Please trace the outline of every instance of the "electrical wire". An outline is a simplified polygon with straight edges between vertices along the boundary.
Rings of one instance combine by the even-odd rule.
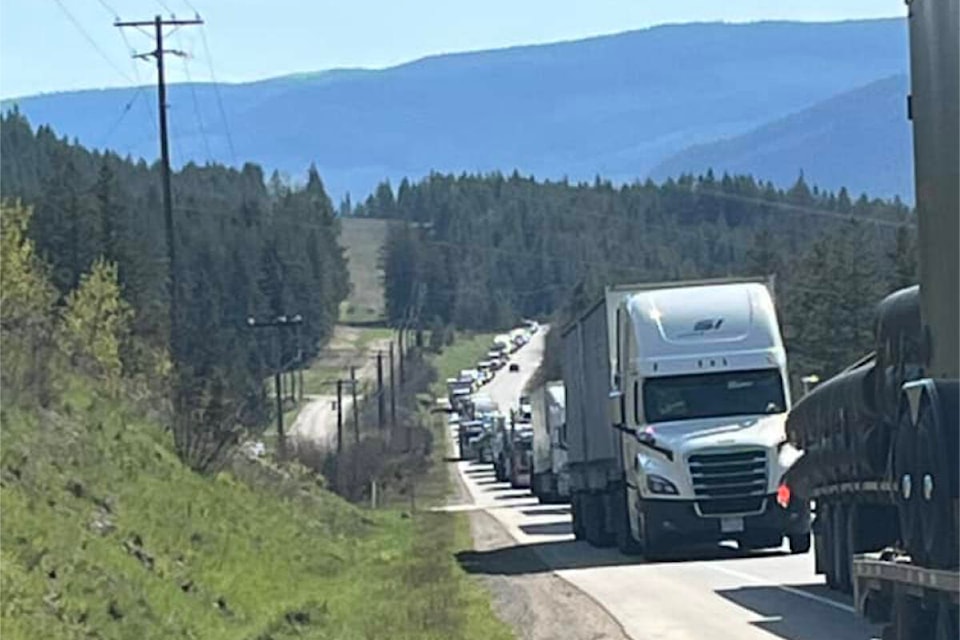
[[[123,108],[119,117],[114,122],[104,135],[101,142],[100,147],[105,149],[111,137],[119,127],[131,109],[133,105],[142,93],[144,89],[144,86],[139,86],[133,95]]]
[[[188,60],[189,54],[183,56],[182,60],[184,72],[191,95],[194,112],[202,139],[208,163],[216,161],[212,154],[200,109],[195,84],[192,79],[189,69]],[[182,36],[178,34],[178,43],[182,49],[185,49]]]
[[[129,83],[133,83],[133,79],[118,66],[105,52],[89,34],[82,25],[65,6],[62,0],[54,0],[55,2],[74,26],[103,59],[123,78]]]
[[[200,25],[200,31],[201,39],[209,69],[211,80],[213,84],[215,95],[225,134],[227,139],[232,165],[237,167],[237,157],[229,124],[224,107],[219,84],[216,78],[213,61],[207,39],[205,25]]]

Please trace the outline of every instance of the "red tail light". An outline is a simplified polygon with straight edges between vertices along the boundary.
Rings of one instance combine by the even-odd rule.
[[[791,495],[791,490],[787,484],[781,484],[778,488],[776,496],[776,500],[780,507],[786,509],[790,503]]]

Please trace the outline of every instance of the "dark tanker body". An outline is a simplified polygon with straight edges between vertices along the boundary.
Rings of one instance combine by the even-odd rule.
[[[960,165],[958,147],[958,79],[960,75],[960,0],[910,0],[908,4],[911,48],[911,93],[906,104],[913,124],[920,284],[894,293],[877,305],[874,350],[795,404],[787,421],[787,439],[805,452],[785,478],[795,493],[816,502],[814,529],[817,570],[833,588],[853,592],[858,611],[874,621],[886,623],[885,640],[955,640],[958,636],[960,496],[960,322],[960,256]]]

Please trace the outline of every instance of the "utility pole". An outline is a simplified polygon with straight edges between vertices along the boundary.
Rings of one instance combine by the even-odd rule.
[[[337,394],[337,452],[338,454],[342,452],[343,444],[343,412],[342,408],[343,400],[343,380],[339,378],[336,382]]]
[[[278,445],[281,455],[285,452],[285,437],[283,419],[282,369],[282,363],[278,359],[274,376],[276,401]],[[298,314],[292,317],[280,316],[270,321],[258,321],[252,317],[248,317],[247,322],[248,327],[255,329],[262,328],[290,329],[302,324],[303,320],[302,316]]]
[[[303,352],[301,340],[301,334],[300,325],[298,324],[295,331],[297,350],[297,363],[298,385],[298,405],[303,403]]]
[[[156,59],[158,75],[158,109],[161,157],[161,167],[162,187],[168,260],[168,269],[170,340],[170,346],[175,365],[180,354],[178,328],[178,285],[176,271],[175,231],[172,204],[171,175],[167,119],[166,87],[164,69],[164,55],[169,54],[185,56],[183,51],[163,48],[163,27],[170,26],[177,28],[194,25],[202,25],[203,21],[198,16],[193,19],[164,19],[159,14],[151,21],[115,21],[114,26],[118,28],[134,27],[139,29],[145,27],[154,26],[156,46],[155,51],[134,55],[138,58],[145,59],[152,56]]]
[[[405,328],[402,323],[398,328],[398,338],[399,360],[399,371],[400,385],[403,386],[405,382],[404,353],[404,332]]]
[[[359,444],[360,440],[359,417],[359,411],[357,385],[358,383],[356,376],[356,367],[351,365],[352,406],[353,408],[353,416],[354,430],[355,444]]]
[[[394,343],[391,341],[389,349],[389,374],[390,396],[391,429],[396,430],[396,391],[394,375]]]
[[[384,427],[384,409],[385,411],[384,394],[383,367],[383,355],[382,351],[378,351],[377,356],[377,389],[378,411],[378,428],[382,431]]]

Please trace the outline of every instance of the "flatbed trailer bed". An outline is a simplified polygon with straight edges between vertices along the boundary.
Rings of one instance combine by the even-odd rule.
[[[857,555],[853,562],[853,574],[854,601],[858,612],[872,622],[886,624],[883,640],[955,640],[958,632],[958,608],[960,604],[960,569],[933,569],[914,565],[909,557],[892,551]]]

